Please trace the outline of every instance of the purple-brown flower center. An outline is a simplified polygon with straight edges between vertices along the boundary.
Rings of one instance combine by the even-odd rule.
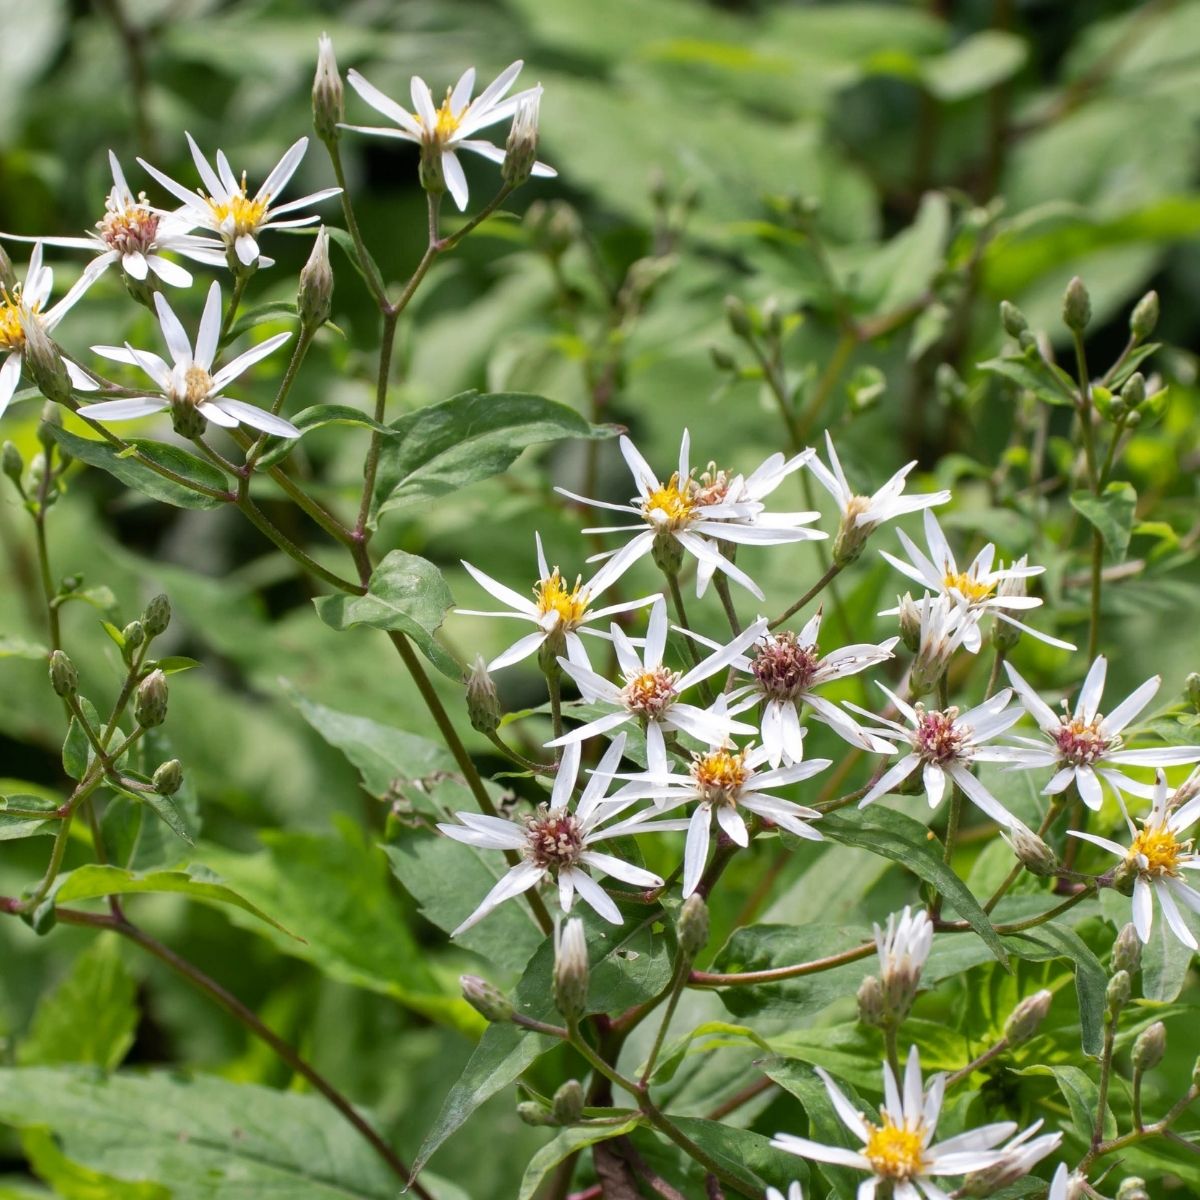
[[[542,809],[526,820],[528,843],[525,856],[537,866],[545,868],[551,866],[560,867],[572,865],[578,860],[584,845],[584,832],[579,821],[573,814],[560,810]]]
[[[113,250],[122,255],[134,253],[148,253],[154,246],[160,219],[158,215],[141,205],[133,205],[122,209],[111,209],[97,225],[101,238]]]
[[[956,759],[961,753],[963,744],[969,731],[957,725],[958,709],[954,707],[943,710],[926,711],[918,706],[918,718],[913,747],[928,762],[943,763]]]
[[[821,658],[815,647],[801,644],[794,632],[784,632],[765,641],[757,650],[751,663],[751,669],[760,689],[770,700],[792,700],[811,683]]]
[[[621,693],[622,701],[627,709],[636,714],[653,720],[659,718],[674,702],[677,696],[677,673],[661,666],[652,670],[627,676],[625,685]]]
[[[1101,757],[1109,749],[1111,740],[1100,733],[1100,716],[1088,723],[1079,718],[1064,718],[1053,736],[1062,760],[1075,765],[1089,765]]]

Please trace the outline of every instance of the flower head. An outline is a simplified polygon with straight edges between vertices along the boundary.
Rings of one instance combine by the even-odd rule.
[[[303,158],[309,141],[306,137],[299,138],[285,153],[254,194],[249,192],[245,171],[239,179],[234,173],[223,151],[217,149],[215,171],[188,132],[186,138],[204,189],[193,192],[140,158],[139,163],[164,187],[184,203],[175,215],[190,228],[200,227],[215,232],[244,268],[256,264],[268,266],[274,261],[260,256],[258,238],[264,230],[309,225],[320,220],[316,214],[279,220],[282,216],[341,193],[340,187],[328,188],[282,204],[276,202]]]
[[[1164,767],[1200,761],[1200,748],[1192,746],[1125,749],[1121,734],[1151,702],[1162,682],[1159,676],[1151,677],[1105,715],[1100,710],[1107,672],[1106,658],[1098,656],[1088,671],[1073,711],[1064,702],[1062,713],[1055,713],[1011,665],[1005,664],[1009,678],[1027,712],[1033,717],[1042,733],[1043,739],[1017,738],[1022,747],[1011,750],[1011,760],[1023,766],[1057,768],[1044,790],[1048,794],[1060,794],[1073,783],[1087,807],[1098,811],[1103,801],[1101,779],[1118,793],[1125,792],[1146,798],[1154,793],[1151,788],[1128,777],[1122,770],[1127,767]]]
[[[997,1151],[1002,1157],[992,1167],[970,1173],[964,1181],[962,1192],[965,1196],[987,1197],[1026,1176],[1044,1158],[1058,1149],[1062,1141],[1062,1132],[1055,1132],[1035,1136],[1044,1123],[1039,1120],[1013,1137]]]
[[[530,99],[540,96],[540,86],[507,96],[524,64],[520,59],[509,66],[473,100],[476,71],[470,67],[446,93],[441,105],[437,105],[430,87],[421,78],[413,76],[410,86],[413,109],[412,113],[371,84],[357,70],[349,70],[347,80],[365,102],[395,123],[395,127],[343,126],[356,131],[414,142],[422,148],[423,169],[437,173],[460,211],[465,210],[469,196],[466,177],[456,152],[465,149],[497,163],[505,163],[506,150],[473,135],[516,114]],[[553,177],[557,172],[545,164],[534,161],[529,170],[534,176]],[[526,107],[523,122],[528,122],[530,109]]]
[[[902,1018],[910,1008],[919,986],[921,974],[932,947],[933,925],[926,911],[920,908],[914,910],[907,906],[898,914],[889,914],[886,929],[874,924],[874,934],[880,966],[880,977],[886,1002],[891,1013]]]
[[[227,429],[243,424],[276,436],[291,438],[301,437],[301,430],[285,419],[253,405],[224,396],[223,389],[255,363],[269,355],[291,337],[290,333],[277,334],[250,348],[224,366],[214,370],[221,324],[222,302],[220,285],[215,281],[211,284],[194,346],[161,292],[153,294],[162,334],[172,360],[170,364],[156,354],[129,346],[94,346],[92,351],[109,359],[141,368],[156,384],[155,393],[133,398],[106,401],[80,408],[79,415],[99,421],[133,419],[170,409],[177,427],[188,437],[202,432],[205,420]]]

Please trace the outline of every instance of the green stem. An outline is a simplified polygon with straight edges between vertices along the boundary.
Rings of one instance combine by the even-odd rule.
[[[1092,1135],[1092,1147],[1096,1148],[1103,1143],[1104,1118],[1107,1108],[1107,1098],[1110,1085],[1117,1024],[1117,1015],[1111,1008],[1106,1014],[1106,1019],[1099,1080],[1096,1117]]]
[[[1019,860],[983,906],[984,912],[990,914],[1015,882],[1025,867]],[[1063,804],[1061,794],[1052,800],[1044,817],[1037,831],[1037,837],[1044,837],[1058,815],[1062,810]]]
[[[985,701],[991,698],[1000,680],[1002,667],[1006,657],[1006,649],[998,644],[996,648],[984,696]]]
[[[348,231],[355,247],[361,271],[368,288],[381,309],[386,308],[388,301],[385,287],[372,257],[367,249],[354,212],[349,188],[341,159],[339,144],[335,138],[325,142],[337,182],[341,190],[341,204]]]
[[[219,345],[223,346],[229,336],[246,289],[250,275],[244,270],[240,270],[236,275],[232,294],[227,308],[223,318],[218,341]]]
[[[713,583],[714,587],[720,599],[733,634],[737,638],[742,632],[742,627],[733,601],[728,582],[723,573],[719,572],[714,576]]]
[[[1002,1038],[965,1066],[954,1072],[947,1077],[945,1086],[948,1089],[968,1078],[972,1074],[1007,1051],[1009,1044],[1007,1037]]]
[[[1098,651],[1101,617],[1101,603],[1103,572],[1103,557],[1104,547],[1102,533],[1093,526],[1092,531],[1090,562],[1090,595],[1089,616],[1088,661],[1094,661]]]
[[[691,627],[687,614],[677,573],[663,572],[666,576],[679,623],[684,630],[691,631]],[[699,648],[694,639],[690,637],[684,637],[694,666],[698,666],[702,660]]]
[[[322,566],[291,540],[268,519],[248,496],[238,496],[235,503],[249,521],[280,549],[304,569],[342,592],[359,595],[365,594],[365,587],[345,579]]]
[[[855,328],[844,328],[841,333],[823,372],[802,412],[794,425],[794,447],[798,450],[827,404],[835,386],[859,342],[859,337]]]
[[[389,378],[399,313],[389,310],[384,313],[381,345],[377,379],[374,418],[378,424],[383,424],[390,382]],[[378,429],[373,428],[364,469],[364,482],[357,520],[354,529],[354,537],[364,544],[368,539],[367,526],[371,510],[383,436]]]
[[[638,1086],[643,1090],[647,1088],[681,995],[688,982],[690,961],[680,949],[671,981],[668,988],[666,1008],[661,1019],[648,1055]]]
[[[770,622],[768,628],[773,630],[785,622],[802,609],[833,581],[843,568],[841,564],[831,563],[817,582],[812,585],[802,596],[779,616]]]
[[[889,1019],[883,1028],[885,1047],[885,1053],[887,1061],[897,1082],[903,1079],[898,1053],[898,1026],[895,1020]]]

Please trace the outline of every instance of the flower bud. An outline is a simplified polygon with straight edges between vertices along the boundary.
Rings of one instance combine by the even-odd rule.
[[[578,1021],[586,1012],[590,969],[583,923],[579,918],[570,918],[556,931],[553,988],[555,1005],[569,1024]]]
[[[709,915],[707,905],[704,899],[698,892],[694,892],[684,903],[680,912],[677,928],[680,949],[683,955],[690,963],[707,943],[709,935]]]
[[[168,688],[165,674],[157,669],[144,679],[137,689],[135,700],[135,719],[140,727],[151,728],[161,725],[166,720],[168,699]]]
[[[67,655],[61,650],[54,650],[50,656],[49,663],[49,677],[53,689],[58,696],[65,698],[73,696],[77,693],[79,683],[77,670]]]
[[[1138,409],[1146,399],[1146,389],[1144,376],[1139,372],[1134,372],[1125,383],[1120,394],[1124,406],[1130,411]]]
[[[1080,277],[1076,276],[1071,279],[1064,293],[1062,314],[1064,323],[1068,328],[1077,333],[1083,332],[1091,320],[1091,311],[1090,298],[1086,287]]]
[[[1142,953],[1142,944],[1135,927],[1132,923],[1127,923],[1120,931],[1114,943],[1109,966],[1116,973],[1134,974],[1140,969]]]
[[[21,490],[21,482],[25,464],[19,449],[10,441],[5,441],[0,456],[0,468],[16,487]]]
[[[1143,1030],[1136,1040],[1132,1055],[1132,1059],[1135,1073],[1141,1073],[1155,1068],[1163,1059],[1166,1047],[1166,1032],[1164,1023],[1158,1020]]]
[[[582,1118],[585,1097],[582,1086],[578,1080],[572,1078],[560,1086],[553,1096],[551,1111],[557,1125],[568,1126],[576,1123]]]
[[[736,296],[728,295],[724,303],[726,319],[732,332],[741,339],[748,339],[752,337],[753,329],[749,313],[743,301]]]
[[[1120,1012],[1129,1001],[1131,993],[1131,981],[1129,972],[1122,970],[1116,972],[1109,981],[1106,991],[1106,1005],[1108,1018],[1111,1022],[1116,1020]]]
[[[906,593],[903,597],[897,599],[899,610],[898,617],[900,636],[904,645],[911,653],[915,653],[919,650],[921,642],[921,612],[910,593]]]
[[[318,39],[318,58],[312,93],[312,105],[314,129],[321,140],[327,143],[334,141],[341,135],[337,125],[344,120],[344,88],[335,57],[332,41],[328,35],[323,33]]]
[[[677,539],[667,534],[659,534],[655,537],[652,547],[652,555],[655,565],[665,574],[671,577],[678,576],[683,560],[683,549]]]
[[[178,792],[183,783],[183,773],[180,761],[173,759],[161,764],[154,773],[152,781],[155,792],[163,796],[171,796]]]
[[[300,273],[297,300],[297,306],[303,327],[311,332],[329,320],[334,283],[329,252],[329,233],[322,225],[317,232],[311,253]]]
[[[859,1020],[866,1025],[878,1028],[883,1027],[887,1020],[887,1006],[882,985],[879,979],[872,975],[868,975],[863,980],[857,993],[857,1000]]]
[[[66,404],[71,398],[71,381],[59,350],[46,331],[40,318],[29,309],[22,309],[19,318],[24,340],[23,362],[28,374],[41,393],[49,400],[57,404]]]
[[[142,622],[146,635],[153,638],[159,636],[166,631],[170,623],[172,613],[169,598],[164,593],[153,597],[147,605],[142,616]]]
[[[1160,309],[1157,291],[1151,290],[1136,305],[1131,315],[1130,322],[1130,329],[1134,338],[1140,341],[1149,337],[1154,331],[1158,322]]]
[[[121,632],[124,645],[122,650],[127,656],[142,645],[146,639],[145,627],[140,620],[134,620],[126,625]]]
[[[172,401],[170,411],[173,430],[179,437],[189,440],[202,436],[207,428],[207,420],[192,403],[185,398],[177,398]]]
[[[528,180],[536,162],[539,138],[539,112],[541,91],[539,87],[532,90],[522,98],[516,110],[507,140],[501,172],[503,180],[511,187],[519,186]]]
[[[518,1104],[516,1109],[519,1119],[525,1124],[536,1127],[555,1126],[557,1122],[554,1116],[540,1103],[533,1101],[523,1101]]]
[[[1058,868],[1058,860],[1050,846],[1037,834],[1019,822],[1014,822],[1006,838],[1011,846],[1015,855],[1024,867],[1036,876],[1046,877],[1053,875]]]
[[[709,348],[710,357],[717,370],[727,372],[734,372],[738,369],[736,361],[732,355],[720,347],[714,345]]]
[[[1119,1186],[1114,1200],[1150,1200],[1150,1196],[1144,1179],[1134,1176],[1130,1176],[1123,1180]]]
[[[460,985],[464,999],[486,1019],[493,1023],[501,1023],[511,1021],[514,1010],[513,1005],[506,995],[493,985],[480,977],[472,975],[463,975],[460,980]]]
[[[1052,992],[1044,989],[1024,999],[1014,1008],[1005,1025],[1004,1035],[1010,1047],[1021,1045],[1029,1040],[1034,1036],[1048,1012],[1052,1001]]]
[[[487,734],[495,731],[499,725],[501,714],[500,706],[494,683],[486,667],[485,661],[482,655],[478,655],[466,681],[466,699],[469,719],[472,727],[480,732]]]
[[[871,533],[875,527],[874,523],[860,524],[858,518],[862,510],[855,502],[859,497],[853,497],[842,514],[837,532],[835,536],[832,554],[833,563],[840,567],[848,566],[860,557]]]
[[[1006,332],[1013,338],[1017,338],[1028,329],[1028,322],[1020,309],[1010,302],[1006,300],[1001,302],[1000,309],[1001,322]]]
[[[431,196],[440,196],[447,191],[440,148],[433,143],[422,142],[419,164],[419,180],[422,188]]]

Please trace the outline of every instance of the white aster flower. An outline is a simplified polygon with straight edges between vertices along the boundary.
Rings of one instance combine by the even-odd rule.
[[[624,921],[614,901],[585,868],[643,888],[660,888],[665,881],[654,874],[594,848],[600,841],[633,834],[686,828],[686,821],[648,821],[644,811],[614,824],[606,824],[637,802],[638,797],[626,795],[626,789],[607,799],[604,794],[624,753],[624,734],[613,741],[573,808],[569,802],[578,778],[581,750],[578,744],[565,747],[548,804],[520,822],[468,811],[455,813],[460,824],[440,823],[437,829],[458,842],[484,849],[517,851],[523,860],[509,869],[471,915],[451,933],[453,937],[472,927],[505,901],[552,877],[556,883],[559,905],[563,912],[570,912],[576,891],[601,917],[616,925]]]
[[[277,437],[300,438],[301,430],[285,419],[253,405],[221,395],[223,389],[255,363],[268,356],[292,336],[285,331],[250,348],[219,369],[213,371],[222,318],[221,288],[215,280],[209,290],[194,347],[181,323],[160,292],[153,295],[163,337],[172,359],[171,365],[156,354],[128,346],[94,346],[92,351],[109,359],[138,367],[151,377],[158,389],[154,394],[97,403],[80,408],[79,415],[98,421],[128,420],[171,409],[187,415],[191,410],[220,427],[233,428],[241,423]]]
[[[767,792],[809,778],[832,764],[828,759],[816,759],[778,769],[759,771],[769,758],[763,747],[738,750],[721,743],[694,757],[688,774],[650,772],[622,777],[631,781],[629,792],[641,798],[651,798],[660,810],[668,810],[694,802],[699,802],[687,824],[682,893],[685,899],[695,891],[704,870],[714,811],[720,829],[736,844],[745,848],[750,842],[742,809],[807,840],[823,840],[821,834],[807,822],[821,818],[819,812]]]
[[[924,1089],[917,1048],[911,1047],[905,1072],[903,1096],[889,1063],[883,1064],[884,1102],[877,1126],[853,1105],[825,1070],[816,1067],[838,1116],[853,1135],[863,1143],[861,1150],[826,1145],[790,1134],[776,1134],[771,1146],[810,1160],[855,1168],[872,1173],[858,1188],[858,1200],[873,1200],[880,1185],[891,1185],[893,1200],[946,1200],[946,1194],[933,1177],[958,1176],[992,1167],[1004,1154],[995,1146],[1018,1129],[1014,1121],[992,1123],[934,1144],[933,1140],[942,1105],[946,1076],[939,1072]]]
[[[235,176],[223,151],[217,149],[215,171],[188,132],[186,138],[204,189],[194,192],[141,159],[136,160],[162,185],[185,205],[175,215],[190,228],[200,227],[215,232],[245,268],[255,264],[270,266],[273,260],[261,257],[257,240],[263,230],[304,226],[320,221],[316,214],[279,220],[285,215],[341,193],[338,187],[326,188],[283,204],[275,203],[302,160],[308,144],[307,136],[300,138],[288,149],[253,196],[249,195],[245,171],[240,180]]]
[[[697,595],[702,595],[717,569],[761,599],[764,595],[751,578],[720,552],[718,542],[764,545],[776,545],[828,536],[820,531],[801,527],[819,518],[819,512],[765,513],[763,499],[808,459],[808,450],[786,461],[781,453],[772,455],[749,476],[732,476],[713,469],[696,480],[690,465],[690,435],[683,431],[677,471],[663,483],[627,437],[621,437],[619,446],[640,493],[627,504],[618,504],[585,498],[560,487],[555,490],[581,503],[638,517],[638,525],[593,528],[584,533],[635,533],[632,539],[620,549],[595,556],[588,561],[607,560],[596,576],[610,583],[663,541],[691,554],[698,562]]]
[[[84,275],[78,280],[56,305],[45,308],[53,287],[53,270],[43,265],[43,249],[40,241],[34,245],[24,283],[18,283],[10,290],[0,288],[0,352],[7,355],[0,369],[0,417],[4,414],[18,386],[22,369],[26,338],[21,320],[37,319],[47,334],[51,332],[85,292],[91,281]],[[98,384],[71,361],[63,359],[73,387],[81,391],[96,391]]]
[[[928,550],[928,556],[900,529],[897,534],[908,556],[909,562],[881,550],[881,555],[897,570],[935,594],[945,594],[963,599],[978,617],[990,614],[1043,642],[1063,649],[1074,650],[1075,646],[1029,627],[1011,615],[1013,611],[1026,610],[1041,606],[1042,599],[1025,595],[1023,587],[1014,587],[1015,583],[1043,573],[1045,567],[1028,565],[1024,557],[1007,567],[995,565],[995,545],[988,543],[965,569],[961,569],[937,520],[931,512],[925,511],[924,526]],[[977,627],[970,627],[962,644],[970,653],[977,653],[983,639]],[[890,609],[878,615],[895,615],[898,609]]]
[[[565,648],[567,658],[577,666],[591,667],[580,632],[608,640],[610,634],[586,626],[608,616],[652,604],[661,597],[657,594],[593,610],[591,603],[614,579],[601,579],[600,573],[587,585],[578,576],[573,587],[568,588],[557,566],[551,570],[545,556],[540,535],[535,533],[539,576],[533,589],[534,599],[527,599],[469,563],[462,564],[476,581],[495,598],[510,606],[510,611],[498,612],[462,609],[455,610],[461,615],[505,617],[532,621],[537,627],[536,632],[524,636],[486,665],[489,672],[514,664],[532,655],[548,643],[555,652]]]
[[[878,684],[911,727],[849,704],[861,714],[881,722],[887,728],[874,731],[908,743],[911,751],[890,767],[860,801],[859,808],[865,807],[896,788],[919,768],[922,772],[922,781],[930,807],[935,809],[944,798],[948,783],[957,784],[968,798],[995,821],[1008,828],[1015,819],[972,773],[972,765],[981,762],[1013,761],[1003,747],[989,747],[984,744],[1010,728],[1023,715],[1020,706],[1007,707],[1013,693],[1008,688],[979,705],[962,713],[954,705],[944,710],[926,709],[923,704],[910,705],[883,685]]]
[[[897,607],[903,631],[906,622],[916,621],[916,647],[909,681],[914,694],[922,694],[933,689],[945,674],[955,653],[969,642],[976,643],[980,636],[978,628],[979,615],[960,595],[944,593],[931,597],[927,592],[921,601],[915,603],[907,592]]]
[[[1127,767],[1166,767],[1200,761],[1200,747],[1166,747],[1123,750],[1122,731],[1142,713],[1161,686],[1161,676],[1152,676],[1106,715],[1099,711],[1106,678],[1107,660],[1098,655],[1085,678],[1073,713],[1063,701],[1063,712],[1057,715],[1010,664],[1005,664],[1010,679],[1025,708],[1045,736],[1042,740],[1018,737],[1021,747],[1011,750],[1012,760],[1025,767],[1053,767],[1057,770],[1043,792],[1057,795],[1074,783],[1082,800],[1091,809],[1098,810],[1104,800],[1100,780],[1104,780],[1119,794],[1124,791],[1147,799],[1154,794],[1152,787],[1129,778],[1122,770]]]
[[[732,720],[722,705],[703,709],[682,701],[681,696],[692,687],[729,666],[739,653],[766,630],[765,618],[686,672],[674,671],[662,664],[669,627],[665,601],[660,595],[651,610],[642,654],[615,623],[610,630],[623,680],[621,687],[586,667],[560,658],[561,668],[575,681],[586,701],[611,706],[614,710],[582,725],[545,745],[565,745],[606,733],[628,723],[640,723],[645,729],[648,770],[661,774],[668,771],[664,734],[682,731],[707,744],[720,744],[734,732],[752,734],[755,727]]]
[[[348,71],[347,80],[365,102],[395,123],[397,128],[344,125],[347,129],[410,141],[422,147],[422,153],[437,158],[445,185],[461,212],[468,203],[468,184],[456,151],[467,150],[500,164],[504,162],[506,150],[473,135],[515,115],[526,100],[540,96],[541,86],[506,96],[524,65],[520,59],[508,67],[472,101],[476,73],[474,67],[466,70],[452,89],[448,89],[442,104],[436,107],[431,89],[421,78],[413,76],[410,86],[413,108],[412,113],[378,89],[355,70]],[[558,172],[539,161],[532,166],[532,175],[553,178]]]
[[[96,256],[87,266],[84,275],[89,285],[97,279],[113,264],[119,264],[122,271],[136,281],[144,281],[152,273],[167,284],[179,287],[191,286],[191,273],[163,256],[164,252],[175,252],[198,262],[221,266],[226,262],[222,242],[197,236],[190,232],[194,223],[152,207],[143,193],[135,196],[114,153],[109,150],[109,161],[113,178],[113,186],[105,202],[106,214],[86,237],[52,237],[39,239],[2,235],[16,241],[38,241],[52,246],[93,251]]]
[[[1183,839],[1180,835],[1200,818],[1200,796],[1195,795],[1194,777],[1169,799],[1165,775],[1160,769],[1157,774],[1151,811],[1142,821],[1140,831],[1126,814],[1131,841],[1128,849],[1109,839],[1081,831],[1069,830],[1070,835],[1089,841],[1115,854],[1123,860],[1125,870],[1133,876],[1132,919],[1139,937],[1144,943],[1149,940],[1153,917],[1152,899],[1156,897],[1171,930],[1182,943],[1194,951],[1198,948],[1196,939],[1182,917],[1178,905],[1182,904],[1193,912],[1200,913],[1200,892],[1183,882],[1180,873],[1185,870],[1200,870],[1200,857],[1193,852],[1193,839]]]
[[[786,1197],[777,1189],[773,1187],[768,1187],[765,1194],[765,1200],[803,1200],[803,1193],[801,1185],[798,1181],[794,1181],[789,1185]]]
[[[835,548],[835,561],[849,562],[857,558],[871,533],[885,521],[950,501],[951,493],[945,490],[927,494],[904,496],[903,492],[907,476],[916,464],[916,459],[903,467],[871,496],[857,494],[849,485],[827,429],[825,437],[829,463],[829,468],[814,454],[807,464],[818,481],[834,499],[842,516]]]
[[[1071,1172],[1065,1163],[1060,1163],[1052,1179],[1048,1194],[1047,1200],[1081,1200],[1081,1198],[1092,1194],[1088,1188],[1086,1176],[1079,1172]]]
[[[963,1193],[969,1196],[988,1196],[1027,1176],[1041,1160],[1059,1148],[1063,1137],[1061,1131],[1036,1136],[1044,1122],[1040,1119],[1032,1125],[1014,1136],[998,1151],[1003,1157],[990,1168],[970,1174],[964,1182]],[[1058,1169],[1065,1174],[1066,1167]],[[1051,1196],[1055,1194],[1052,1187]]]
[[[880,978],[887,998],[893,1010],[907,1011],[917,990],[922,972],[932,947],[933,925],[925,909],[907,906],[899,913],[889,914],[886,929],[874,923],[874,935],[880,966]]]

